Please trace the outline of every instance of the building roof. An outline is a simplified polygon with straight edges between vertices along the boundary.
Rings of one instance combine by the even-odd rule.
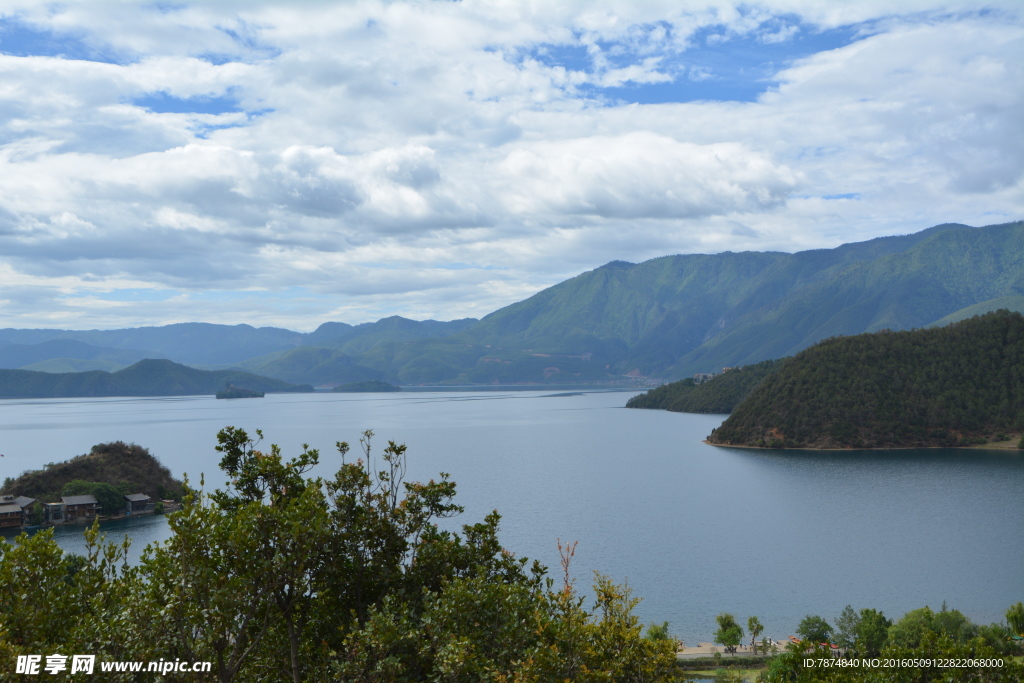
[[[152,498],[146,494],[140,493],[135,494],[125,494],[124,496],[128,501],[133,502],[148,502]]]
[[[62,496],[62,502],[66,505],[78,505],[99,504],[94,495],[78,495],[76,496]]]
[[[5,514],[16,513],[21,514],[22,512],[21,507],[13,503],[7,503],[5,504],[0,504],[0,514]]]
[[[36,502],[36,499],[25,496],[18,496],[15,501],[15,505],[16,504],[23,508],[27,507],[31,505]]]

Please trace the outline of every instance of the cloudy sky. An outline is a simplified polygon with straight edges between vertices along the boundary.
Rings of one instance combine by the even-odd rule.
[[[947,221],[981,225],[1024,219],[1024,4],[1015,1],[973,2],[779,0],[775,2],[573,2],[501,0],[450,2],[5,2],[0,9],[0,327],[109,328],[197,321],[279,326],[306,331],[329,319],[357,324],[397,313],[414,319],[478,317],[609,260],[640,261],[666,254],[754,250],[796,251],[913,232]]]

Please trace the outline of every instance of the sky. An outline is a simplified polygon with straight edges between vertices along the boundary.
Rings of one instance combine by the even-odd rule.
[[[196,321],[312,330],[325,321],[361,323],[392,315],[442,320],[481,316],[611,260],[638,262],[667,254],[757,250],[791,252],[914,232],[948,221],[978,226],[1024,219],[1024,3],[904,0],[734,2],[494,0],[451,2],[138,2],[5,0],[0,9],[0,327],[102,329]]]

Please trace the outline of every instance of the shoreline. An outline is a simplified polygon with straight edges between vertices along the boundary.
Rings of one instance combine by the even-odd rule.
[[[795,447],[781,448],[762,447],[746,445],[714,443],[705,438],[702,443],[715,447],[747,449],[769,451],[791,450],[812,451],[836,451],[840,452],[855,451],[921,450],[937,449],[948,450],[995,450],[1016,451],[1024,453],[1024,449],[1019,449],[1017,445],[1017,439],[1012,439],[1005,441],[967,446],[921,446],[887,447],[837,448]]]

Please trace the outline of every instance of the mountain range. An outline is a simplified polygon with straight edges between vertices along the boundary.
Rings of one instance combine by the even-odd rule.
[[[917,233],[795,253],[753,252],[663,256],[638,264],[615,261],[577,276],[477,320],[415,321],[394,317],[359,325],[328,321],[309,334],[268,327],[191,323],[118,330],[0,330],[0,367],[63,371],[74,369],[116,369],[142,358],[163,358],[205,369],[235,368],[295,384],[335,384],[379,380],[402,384],[602,383],[645,377],[671,379],[792,355],[825,338],[884,330],[902,330],[945,324],[1000,308],[1024,311],[1024,221],[978,228],[946,223]]]

